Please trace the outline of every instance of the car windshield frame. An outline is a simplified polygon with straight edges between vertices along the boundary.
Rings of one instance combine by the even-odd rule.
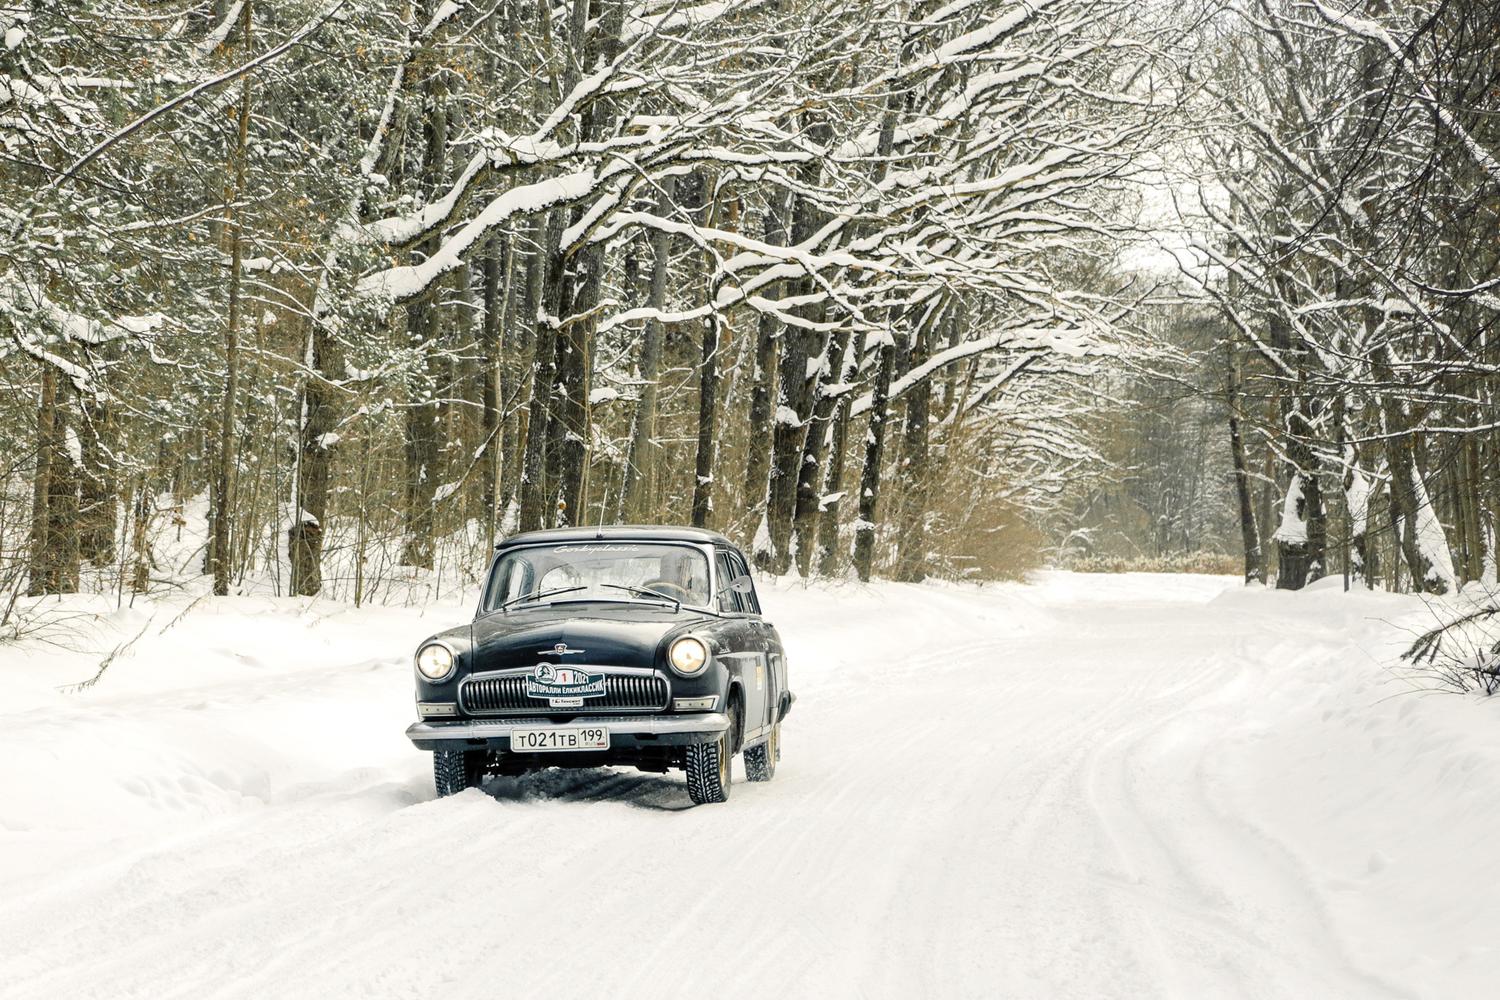
[[[652,539],[611,539],[535,542],[501,548],[491,563],[481,595],[478,617],[513,610],[567,603],[608,603],[685,608],[701,611],[712,611],[716,570],[709,546],[687,541]],[[570,549],[620,550],[627,546],[631,548],[682,550],[703,561],[707,594],[706,603],[698,603],[699,594],[690,594],[680,601],[674,592],[664,591],[660,597],[629,593],[620,589],[602,590],[601,585],[617,581],[597,581],[587,584],[588,595],[560,594],[557,600],[518,601],[524,594],[505,595],[503,578],[505,559],[543,550]],[[537,586],[537,579],[532,579],[529,590],[541,592],[549,591],[553,586]],[[625,586],[640,588],[645,581],[633,581]],[[543,574],[554,572],[557,567],[550,567]]]

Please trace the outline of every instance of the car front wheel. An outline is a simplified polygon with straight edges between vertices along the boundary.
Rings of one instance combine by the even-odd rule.
[[[716,741],[688,745],[686,752],[685,766],[690,797],[695,804],[720,803],[728,800],[731,786],[731,766],[736,735],[738,731],[738,708],[731,708],[730,725]]]
[[[433,753],[434,784],[439,797],[445,797],[480,785],[483,778],[486,750],[438,750]]]

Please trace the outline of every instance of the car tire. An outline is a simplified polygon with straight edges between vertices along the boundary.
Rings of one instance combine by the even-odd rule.
[[[743,754],[747,778],[752,782],[761,782],[770,781],[775,775],[777,763],[780,758],[780,723],[776,723],[765,741],[753,747],[746,749]]]
[[[730,713],[730,725],[719,739],[710,742],[691,744],[686,748],[685,763],[689,794],[694,804],[722,803],[729,799],[732,780],[732,760],[735,740],[738,732],[739,714],[737,706],[732,706]]]
[[[483,777],[486,754],[485,750],[436,750],[433,755],[434,783],[438,797],[445,797],[480,785]]]

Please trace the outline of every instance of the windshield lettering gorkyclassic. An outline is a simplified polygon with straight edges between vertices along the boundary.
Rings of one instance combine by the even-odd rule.
[[[683,528],[614,526],[526,532],[497,545],[474,621],[436,634],[420,645],[415,656],[418,721],[406,731],[414,745],[434,754],[434,778],[439,796],[479,785],[486,775],[515,775],[551,767],[634,766],[645,771],[684,770],[694,803],[724,802],[730,793],[733,755],[742,754],[749,781],[771,780],[779,760],[781,724],[793,704],[783,646],[774,626],[764,619],[745,557],[727,538],[715,532]]]

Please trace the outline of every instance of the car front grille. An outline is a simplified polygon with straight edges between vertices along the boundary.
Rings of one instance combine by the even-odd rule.
[[[567,708],[551,708],[547,698],[534,698],[526,695],[527,673],[471,676],[461,684],[459,692],[460,707],[467,715],[500,715],[520,712],[530,714],[541,712],[579,714],[602,712],[652,712],[664,710],[669,702],[669,686],[665,678],[658,674],[606,674],[604,696],[584,698],[581,707]]]

